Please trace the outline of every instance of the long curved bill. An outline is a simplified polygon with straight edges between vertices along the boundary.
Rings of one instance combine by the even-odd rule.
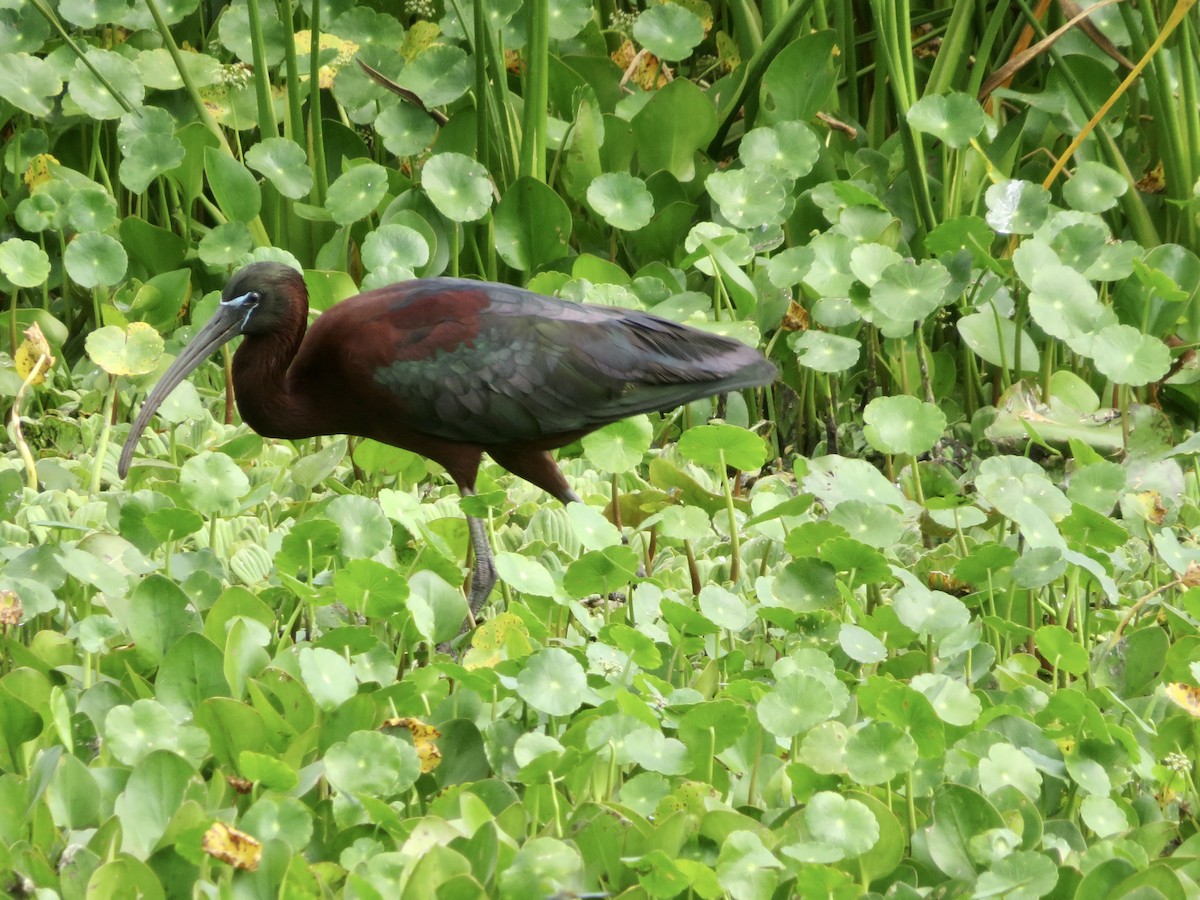
[[[238,335],[246,318],[246,310],[233,304],[221,303],[209,323],[197,334],[158,382],[147,397],[123,447],[118,466],[118,473],[123,479],[126,475],[139,439],[154,413],[171,392],[177,386],[218,348]]]

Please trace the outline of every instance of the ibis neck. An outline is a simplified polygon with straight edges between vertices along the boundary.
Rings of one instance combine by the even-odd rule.
[[[253,430],[266,437],[283,438],[297,438],[313,436],[311,422],[305,426],[307,420],[302,398],[291,383],[289,370],[304,337],[307,325],[307,311],[295,303],[275,328],[264,334],[247,334],[234,356],[232,367],[234,387],[238,409],[243,419]]]

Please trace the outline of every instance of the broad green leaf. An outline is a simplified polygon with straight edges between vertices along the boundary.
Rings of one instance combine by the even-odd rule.
[[[329,186],[325,205],[338,225],[349,225],[367,216],[378,207],[386,194],[388,186],[387,170],[374,162],[349,168]]]
[[[471,87],[473,74],[472,64],[465,51],[454,45],[438,44],[429,47],[403,68],[396,80],[400,86],[412,91],[429,107],[441,106],[454,102]]]
[[[1033,801],[1037,801],[1041,793],[1042,777],[1030,757],[1013,745],[1006,743],[997,743],[990,748],[987,757],[979,761],[979,773],[980,787],[989,795],[994,794],[1008,787],[1014,787]]]
[[[804,812],[805,820],[810,832],[823,842],[834,845],[847,857],[859,856],[872,848],[879,839],[880,831],[879,825],[870,809],[858,800],[847,799],[831,791],[820,791],[811,798]]]
[[[324,759],[325,772],[332,786],[339,791],[355,794],[363,794],[385,800],[392,798],[410,789],[420,773],[420,762],[414,748],[403,740],[383,733],[371,731],[355,731],[348,739],[329,748]]]
[[[696,175],[695,153],[706,145],[716,132],[717,116],[712,100],[688,79],[676,79],[657,91],[631,121],[637,146],[639,167],[642,174],[648,176],[661,169],[667,170],[681,182],[691,182]]]
[[[787,193],[782,182],[769,170],[734,169],[714,172],[705,179],[705,187],[709,195],[716,203],[722,216],[737,229],[751,229],[781,224],[787,211]]]
[[[484,167],[470,158],[455,152],[434,154],[422,167],[422,183],[437,210],[454,222],[469,222],[482,218],[490,209],[492,201],[492,186]]]
[[[568,255],[572,226],[571,212],[562,198],[544,183],[529,176],[522,176],[508,188],[495,210],[496,249],[507,264],[526,272],[534,272]]]
[[[97,79],[91,68],[81,60],[77,61],[71,71],[68,88],[69,97],[90,117],[98,120],[117,119],[127,110],[138,107],[142,104],[145,92],[140,76],[135,65],[123,56],[115,52],[92,47],[86,50],[87,61],[107,81],[107,86]],[[116,92],[116,97],[109,89]]]
[[[50,272],[50,261],[45,251],[34,242],[18,238],[11,238],[0,244],[0,273],[18,287],[27,288],[37,287],[46,281]]]
[[[303,647],[298,652],[299,669],[304,684],[318,707],[330,713],[357,693],[357,685],[351,665],[342,655],[330,649]]]
[[[0,97],[32,116],[45,117],[50,115],[54,107],[53,99],[62,91],[63,84],[53,67],[44,59],[22,52],[2,54],[0,60],[5,76],[0,82]]]
[[[945,291],[950,282],[950,274],[937,260],[926,260],[918,264],[903,262],[895,263],[884,270],[880,278],[870,289],[870,304],[873,309],[892,319],[908,323],[922,320],[941,307],[945,299]]]
[[[1063,197],[1071,207],[1077,210],[1096,213],[1103,212],[1115,206],[1129,188],[1129,182],[1116,171],[1100,162],[1092,161],[1084,161],[1077,167],[1073,176],[1063,186]]]
[[[1029,182],[1013,179],[991,186],[986,193],[987,210],[986,221],[1000,234],[1030,234],[1043,224],[1048,214],[1050,202],[1049,193],[1042,187]]]
[[[788,178],[802,178],[810,173],[818,158],[820,149],[819,142],[811,127],[802,121],[785,121],[772,126],[753,128],[743,136],[740,152],[742,161],[747,169],[775,169]]]
[[[94,232],[79,235],[68,244],[63,257],[63,264],[70,278],[84,288],[109,287],[117,284],[125,275],[128,262],[127,254],[121,244],[111,236]]]
[[[761,467],[766,459],[766,447],[761,437],[747,430],[726,424],[708,424],[691,428],[683,434],[678,445],[679,452],[688,459],[700,465],[715,469],[726,465],[742,471],[753,471]]]
[[[633,37],[658,58],[673,61],[681,60],[689,56],[693,49],[704,39],[704,25],[696,14],[683,6],[670,2],[650,5],[639,14],[633,26]]]
[[[410,104],[400,103],[388,107],[380,113],[374,124],[375,130],[382,139],[387,150],[397,156],[406,157],[415,156],[429,147],[433,141],[437,131],[436,124],[427,113]]]
[[[524,666],[517,678],[517,694],[534,709],[552,716],[568,715],[577,709],[588,697],[586,677],[582,667],[572,654],[557,648],[547,648],[539,651],[526,659]]]
[[[256,179],[240,161],[212,147],[207,147],[204,151],[205,174],[218,206],[225,215],[234,221],[249,222],[257,216],[261,207],[261,190]]]
[[[1159,380],[1165,376],[1171,364],[1170,352],[1165,344],[1156,337],[1142,333],[1132,326],[1124,325],[1109,325],[1101,330],[1095,337],[1092,347],[1093,360],[1097,370],[1117,384],[1139,386]]]
[[[912,737],[890,722],[877,721],[868,723],[852,735],[846,745],[846,761],[850,777],[863,784],[870,785],[888,783],[909,770],[917,761],[917,747]]]
[[[424,237],[414,229],[401,224],[390,224],[381,226],[367,236],[362,245],[362,260],[370,271],[382,270],[397,266],[414,272],[429,260],[429,247]]]
[[[654,213],[654,202],[642,179],[624,172],[604,173],[592,181],[587,190],[587,200],[592,209],[614,228],[632,231],[646,227]]]
[[[911,106],[907,114],[908,123],[914,129],[934,136],[953,148],[960,149],[964,147],[983,130],[987,120],[977,100],[965,93],[953,92],[945,95],[932,95],[923,97]]]
[[[868,441],[875,449],[885,453],[917,455],[927,452],[942,436],[947,426],[946,417],[937,406],[909,395],[899,395],[888,397],[879,397],[871,401],[864,411],[863,416],[866,426],[864,433]]]
[[[249,482],[246,476],[230,457],[222,453],[204,451],[185,462],[180,471],[179,482],[185,497],[194,509],[204,515],[226,514],[232,511],[238,502],[249,490]]]
[[[805,673],[795,673],[779,679],[774,689],[759,700],[756,709],[758,720],[767,731],[779,738],[789,739],[811,728],[834,714],[834,700],[826,684],[814,675]]]
[[[126,331],[117,326],[106,326],[90,333],[85,340],[86,349],[93,361],[111,375],[144,375],[156,369],[163,350],[163,339],[153,327],[143,322],[132,322]]]
[[[641,415],[615,422],[585,436],[582,440],[585,458],[604,472],[621,473],[633,470],[640,462],[652,443],[653,429],[647,416]]]
[[[303,148],[292,140],[281,137],[273,137],[254,145],[245,155],[246,164],[266,177],[282,195],[291,199],[300,199],[308,195],[312,188],[314,177]]]
[[[390,543],[392,532],[392,525],[375,501],[365,497],[354,495],[335,497],[324,509],[324,514],[340,528],[341,538],[341,555],[348,559],[355,559],[374,556]]]

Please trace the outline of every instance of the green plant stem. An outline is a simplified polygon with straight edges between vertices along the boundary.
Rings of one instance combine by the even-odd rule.
[[[304,131],[298,67],[298,61],[294,39],[284,38],[285,70],[288,114],[286,133],[288,137],[300,143]],[[277,13],[284,26],[285,36],[293,34],[294,28],[293,14],[289,0],[276,0]]]
[[[265,43],[262,26],[262,14],[258,0],[247,0],[249,19],[249,31],[254,67],[254,80],[258,111],[258,122],[260,135],[264,138],[279,136],[271,96],[270,76],[266,58]]]
[[[117,377],[109,375],[110,387],[106,397],[102,412],[103,420],[92,466],[90,486],[90,494],[94,496],[99,494],[103,467],[111,434],[113,411],[116,402],[117,386]]]
[[[731,477],[729,477],[723,449],[718,451],[730,535],[731,550],[730,582],[735,586],[740,579],[741,569],[740,537],[733,497]]]
[[[323,123],[321,110],[320,65],[320,2],[314,2],[311,8],[310,29],[311,35],[310,46],[309,97],[308,139],[314,174],[314,183],[311,197],[314,205],[323,206],[328,186],[328,176],[323,135]],[[319,223],[313,223],[315,229]],[[314,247],[318,243],[314,239]]]
[[[549,81],[549,0],[526,0],[528,40],[525,50],[526,65],[523,125],[521,139],[519,175],[532,177],[544,183],[546,176],[547,134],[547,116]]]

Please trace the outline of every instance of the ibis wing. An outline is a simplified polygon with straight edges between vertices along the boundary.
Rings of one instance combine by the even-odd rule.
[[[586,316],[483,315],[484,326],[473,340],[418,361],[393,363],[376,371],[376,379],[390,390],[405,396],[418,428],[441,438],[487,444],[534,440],[558,434],[586,431],[637,413],[670,409],[693,399],[771,381],[775,369],[756,352],[739,344],[637,314],[597,315],[588,309]]]
[[[546,298],[517,289],[440,279],[415,283],[376,316],[369,330],[374,333],[367,360],[373,380],[405,415],[407,428],[442,439],[487,445],[529,441],[586,431],[637,413],[670,409],[696,398],[770,382],[776,370],[761,354],[739,343],[636,311],[582,305]]]

